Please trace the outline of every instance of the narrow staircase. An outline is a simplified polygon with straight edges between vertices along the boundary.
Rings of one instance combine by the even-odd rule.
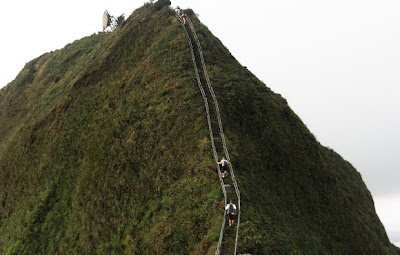
[[[202,95],[206,112],[214,158],[215,162],[219,161],[224,155],[228,161],[230,161],[229,154],[226,144],[223,130],[221,117],[217,99],[215,95],[208,76],[201,46],[192,22],[188,16],[185,25],[181,17],[177,16],[181,23],[189,42],[195,74],[200,91]],[[232,164],[229,165],[229,174],[223,178],[222,178],[220,166],[216,162],[216,168],[218,173],[222,191],[224,196],[224,204],[226,205],[231,199],[237,207],[237,213],[234,226],[230,226],[226,224],[228,215],[224,207],[224,216],[221,228],[219,241],[217,247],[216,254],[234,254],[236,255],[238,251],[237,247],[240,221],[240,194],[233,169]],[[189,29],[186,28],[188,25]]]

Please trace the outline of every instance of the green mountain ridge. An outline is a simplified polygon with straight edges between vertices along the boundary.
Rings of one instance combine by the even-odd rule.
[[[187,38],[174,12],[162,0],[152,4],[148,3],[135,11],[122,25],[111,33],[95,34],[76,41],[59,50],[45,54],[29,62],[12,82],[0,91],[0,254],[215,254],[223,215],[224,202],[212,154],[203,101],[197,85]],[[242,199],[242,222],[240,226],[238,249],[240,254],[400,254],[400,250],[390,243],[384,228],[375,212],[373,200],[359,173],[335,152],[322,146],[290,108],[284,98],[270,90],[248,70],[240,65],[226,48],[198,19],[192,10],[185,10],[191,19],[199,37],[208,71],[220,107],[225,134]]]

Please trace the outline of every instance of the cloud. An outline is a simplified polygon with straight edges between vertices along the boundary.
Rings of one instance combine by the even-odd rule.
[[[400,193],[391,194],[383,195],[374,197],[376,211],[387,232],[389,238],[396,246],[400,247],[400,218],[397,216],[400,215]]]
[[[393,232],[400,233],[400,218],[397,216],[400,215],[400,193],[395,194],[389,194],[375,197],[374,199],[375,203],[375,207],[377,212],[380,217],[381,221],[384,223],[385,227],[388,232]],[[399,239],[395,241],[400,241]]]

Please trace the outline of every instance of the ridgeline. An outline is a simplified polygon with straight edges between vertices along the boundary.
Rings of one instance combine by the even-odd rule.
[[[12,82],[0,91],[0,254],[215,254],[223,219],[224,201],[212,151],[203,100],[196,81],[188,39],[174,11],[162,0],[154,4],[148,3],[138,9],[119,27],[111,33],[99,33],[76,41],[59,50],[45,54],[29,62]],[[237,61],[222,44],[197,18],[192,10],[185,10],[192,21],[201,45],[210,80],[219,103],[227,144],[242,198],[241,223],[239,233],[238,254],[400,254],[400,250],[390,243],[383,226],[375,212],[373,200],[359,173],[335,152],[322,146],[289,107],[285,99],[273,92]]]

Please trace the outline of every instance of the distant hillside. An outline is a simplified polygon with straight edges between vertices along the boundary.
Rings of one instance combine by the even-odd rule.
[[[212,153],[203,101],[196,82],[188,40],[174,12],[162,1],[140,7],[121,26],[111,33],[101,33],[80,39],[59,50],[45,54],[27,63],[16,79],[0,91],[0,254],[215,254],[222,220],[224,203]],[[242,221],[239,238],[239,254],[400,254],[400,250],[391,244],[375,211],[372,198],[359,173],[335,152],[322,146],[289,107],[285,99],[273,92],[237,61],[222,44],[196,17],[193,11],[186,10],[199,36],[212,85],[219,102],[228,147],[242,197]]]

